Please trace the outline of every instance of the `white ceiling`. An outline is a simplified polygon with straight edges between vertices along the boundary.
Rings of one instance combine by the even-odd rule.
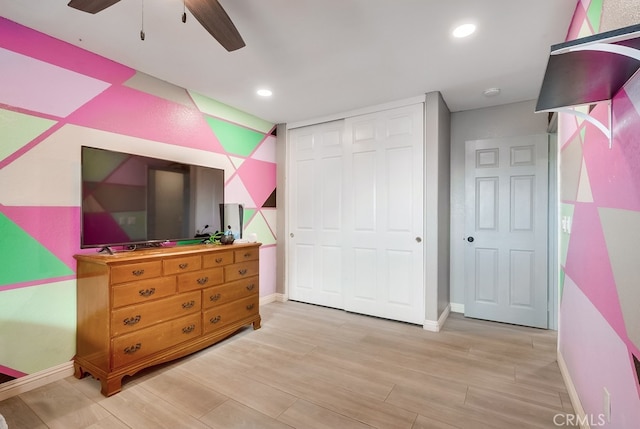
[[[124,0],[93,16],[66,6],[68,0],[0,0],[0,14],[6,18],[101,55],[140,71],[207,96],[274,123],[297,122],[416,96],[433,91],[440,91],[452,112],[515,102],[537,98],[547,61],[550,45],[564,41],[577,0],[219,0],[246,42],[246,47],[230,53],[220,46],[188,12],[187,24],[182,23],[183,2],[179,0],[148,0],[144,2],[144,41],[140,40],[142,0]],[[454,40],[449,33],[455,25],[467,21],[476,23],[478,31],[468,39]],[[503,91],[496,98],[483,97],[482,90],[497,86]],[[266,100],[254,93],[260,87],[269,87],[275,94]]]

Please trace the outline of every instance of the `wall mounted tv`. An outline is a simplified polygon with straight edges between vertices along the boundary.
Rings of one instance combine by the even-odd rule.
[[[224,170],[91,147],[81,146],[82,213],[81,248],[99,247],[110,251],[110,246],[122,246],[131,249],[142,246],[157,245],[167,241],[173,242],[197,239],[196,235],[217,230],[221,224],[220,208],[224,201]]]

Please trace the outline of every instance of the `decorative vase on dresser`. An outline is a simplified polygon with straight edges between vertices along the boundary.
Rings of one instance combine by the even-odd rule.
[[[182,246],[116,253],[112,255],[92,254],[77,255],[77,351],[74,360],[74,375],[80,379],[88,373],[100,381],[102,395],[109,396],[120,391],[123,377],[134,374],[145,368],[184,356],[209,346],[231,335],[246,325],[252,324],[254,329],[260,328],[259,299],[259,242],[250,244]]]

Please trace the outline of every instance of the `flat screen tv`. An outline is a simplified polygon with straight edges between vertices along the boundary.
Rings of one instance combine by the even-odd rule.
[[[99,247],[109,251],[112,246],[122,246],[128,249],[157,245],[166,242],[179,242],[197,239],[207,233],[213,233],[222,225],[220,217],[224,201],[224,170],[86,146],[81,146],[81,184],[82,190],[81,211],[82,215],[81,234],[81,248]]]

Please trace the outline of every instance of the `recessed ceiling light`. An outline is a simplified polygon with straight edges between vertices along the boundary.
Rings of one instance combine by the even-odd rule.
[[[259,89],[258,91],[257,89],[257,94],[263,97],[268,97],[273,95],[272,91],[268,89]]]
[[[463,24],[458,26],[454,29],[452,33],[454,37],[458,38],[462,38],[467,37],[474,33],[476,29],[476,25],[469,23],[465,24]]]
[[[494,88],[496,87],[492,88],[489,88],[483,91],[483,95],[487,97],[492,97],[496,96],[500,94],[501,90],[500,88]]]

